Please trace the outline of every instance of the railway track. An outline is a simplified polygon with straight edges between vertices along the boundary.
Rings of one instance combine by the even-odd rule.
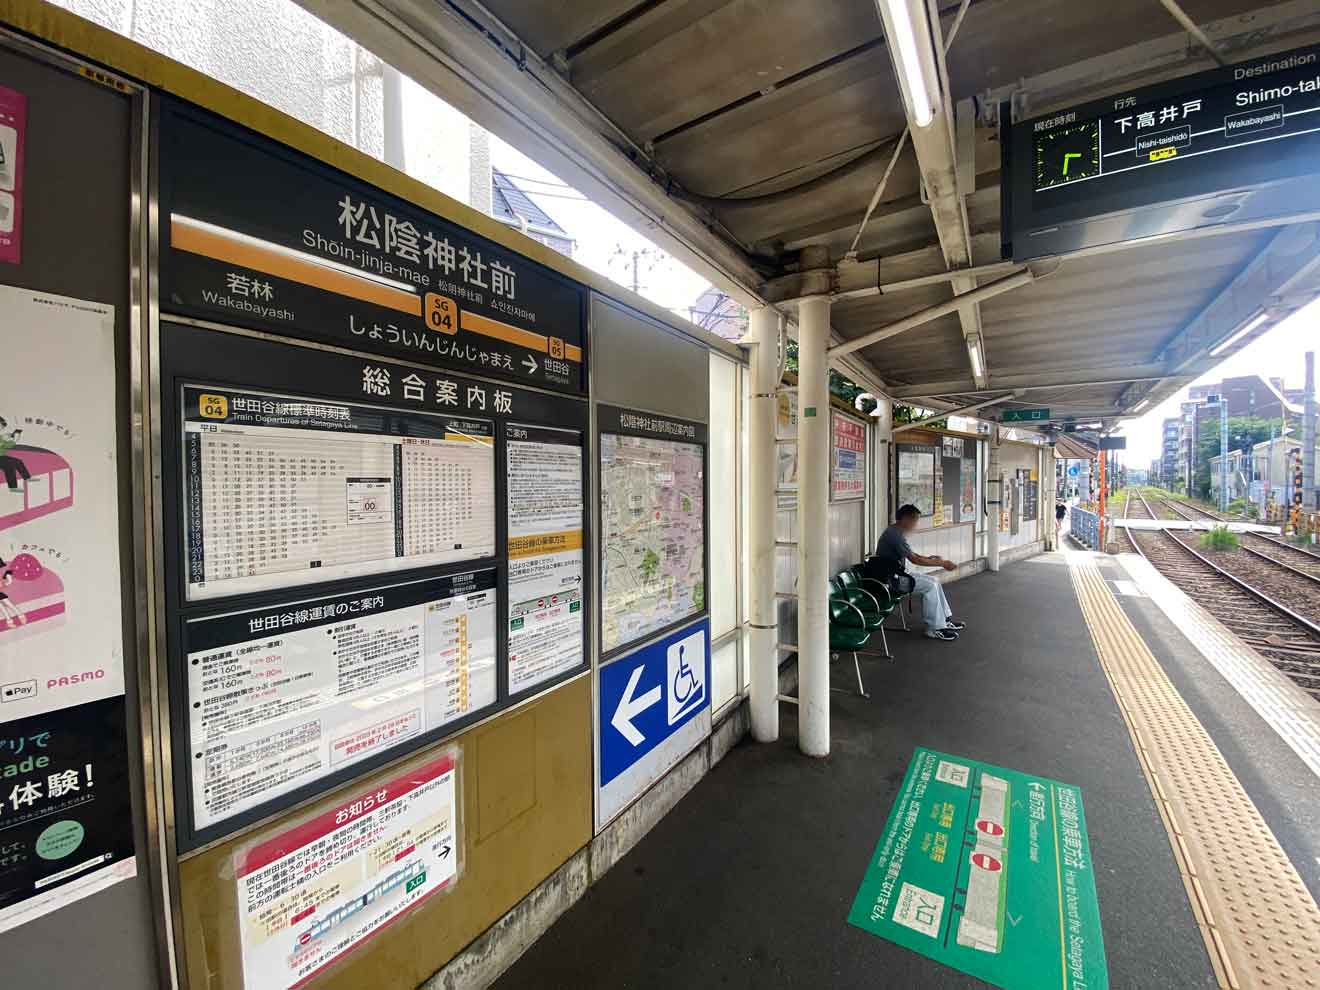
[[[1254,533],[1240,533],[1241,548],[1259,558],[1272,561],[1291,572],[1320,585],[1320,556],[1286,541],[1266,534]]]
[[[1124,518],[1143,519],[1155,519],[1144,496],[1138,491],[1135,499],[1131,496],[1135,493],[1129,492],[1127,502],[1124,509]]]
[[[1252,567],[1238,565],[1232,573],[1193,547],[1180,535],[1168,530],[1129,532],[1137,548],[1157,569],[1315,699],[1320,700],[1320,626],[1311,617],[1305,616],[1261,586],[1268,582],[1259,573],[1252,579],[1245,575]],[[1257,561],[1254,565],[1263,571],[1273,567],[1276,575],[1283,573],[1271,564]]]

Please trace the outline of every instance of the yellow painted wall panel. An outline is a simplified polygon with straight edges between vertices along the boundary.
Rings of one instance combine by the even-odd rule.
[[[462,872],[453,889],[426,902],[392,926],[380,932],[312,983],[317,990],[411,990],[441,967],[590,840],[592,819],[591,678],[581,677],[539,699],[459,735],[462,805]],[[323,812],[350,791],[365,789],[372,779],[392,778],[435,752],[433,747],[402,764],[334,792],[315,804],[262,829],[189,858],[179,866],[185,953],[184,967],[191,990],[241,990],[242,977],[232,856],[236,848],[287,830],[291,824]]]

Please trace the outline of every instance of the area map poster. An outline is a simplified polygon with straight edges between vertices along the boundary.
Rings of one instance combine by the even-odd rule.
[[[190,385],[183,388],[184,485],[188,597],[196,600],[494,556],[495,550],[494,425],[488,420],[397,410],[299,396]]]
[[[497,602],[494,570],[486,570],[297,601],[191,620],[186,625],[190,770],[194,828],[201,830],[232,818],[493,705],[497,698],[496,662]]]
[[[926,445],[900,445],[897,449],[897,505],[911,504],[917,507],[924,517],[929,518],[934,514],[936,486],[935,465],[937,448]]]
[[[509,648],[508,693],[517,694],[583,665],[585,661],[584,634],[584,495],[582,434],[576,431],[517,425],[506,426],[508,522]]]
[[[6,341],[4,386],[0,391],[0,933],[134,874],[136,867],[129,796],[120,563],[114,331],[112,306],[3,286],[0,290],[0,338]]]
[[[609,652],[705,609],[705,480],[703,443],[678,439],[604,432],[600,436],[601,488],[602,652]],[[646,414],[618,411],[612,413],[622,428],[697,439],[697,425]]]
[[[1061,990],[1108,990],[1109,985],[1091,855],[1080,788],[1056,781],[918,747],[915,752],[847,918],[851,924],[1001,988],[1051,987]]]
[[[432,761],[369,787],[356,789],[335,807],[234,854],[244,990],[288,990],[305,985],[325,968],[433,896],[454,886],[459,874],[460,846],[456,752],[452,749]]]

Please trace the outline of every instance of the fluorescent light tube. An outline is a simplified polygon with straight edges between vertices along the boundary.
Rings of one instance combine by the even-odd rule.
[[[919,0],[876,0],[890,41],[897,76],[911,122],[915,127],[924,128],[933,121],[937,106],[938,87],[934,80],[934,58],[924,4]]]
[[[1239,340],[1246,336],[1262,324],[1267,318],[1268,314],[1262,311],[1244,324],[1237,330],[1210,350],[1210,357],[1216,357]]]

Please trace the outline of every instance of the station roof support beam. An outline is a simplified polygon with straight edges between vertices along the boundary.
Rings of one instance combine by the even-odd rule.
[[[893,428],[892,433],[896,434],[921,427],[952,415],[960,415],[982,409],[1019,396],[1021,391],[1012,391],[970,404],[951,409],[911,422]]]
[[[961,295],[918,311],[893,323],[831,347],[829,352],[831,358],[844,355],[906,332],[947,314],[964,311],[966,307],[1035,281],[1037,276],[1030,268],[1024,268],[1012,274],[973,289]],[[984,381],[978,381],[975,387],[983,387]]]

